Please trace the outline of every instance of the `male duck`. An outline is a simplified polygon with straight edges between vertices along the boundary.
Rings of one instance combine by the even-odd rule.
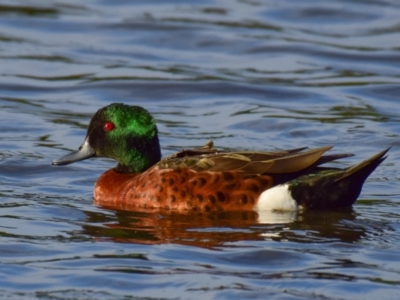
[[[85,140],[80,149],[52,162],[56,165],[64,165],[95,156],[113,158],[119,163],[116,167],[103,173],[95,184],[94,193],[95,204],[106,207],[209,211],[222,210],[270,210],[289,211],[301,209],[331,209],[349,207],[355,202],[367,177],[386,157],[387,149],[352,167],[345,169],[339,169],[319,167],[321,164],[351,155],[345,154],[321,156],[332,147],[323,147],[303,152],[304,148],[272,152],[249,152],[245,151],[231,152],[219,151],[213,148],[212,142],[207,143],[204,147],[181,151],[161,160],[161,154],[157,129],[154,118],[142,107],[114,103],[98,110],[91,120]]]

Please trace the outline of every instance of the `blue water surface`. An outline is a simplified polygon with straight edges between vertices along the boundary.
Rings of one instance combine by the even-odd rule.
[[[0,298],[9,299],[397,299],[400,288],[400,191],[399,187],[400,153],[400,3],[394,0],[300,1],[219,0],[213,1],[33,1],[0,1]],[[333,145],[333,153],[352,153],[356,155],[334,163],[336,167],[348,167],[390,146],[389,157],[367,180],[359,199],[351,210],[330,212],[268,213],[243,212],[197,213],[115,211],[93,206],[92,189],[98,176],[116,163],[107,159],[94,159],[63,167],[52,166],[51,161],[77,148],[82,143],[90,117],[98,108],[113,102],[144,106],[156,117],[164,157],[185,147],[200,146],[212,138],[217,147],[262,150]]]

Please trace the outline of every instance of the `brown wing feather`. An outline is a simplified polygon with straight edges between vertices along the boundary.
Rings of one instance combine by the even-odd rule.
[[[327,151],[333,147],[329,146],[325,147],[318,148],[304,152],[300,153],[291,154],[281,158],[274,159],[274,164],[267,171],[268,174],[278,173],[277,174],[298,172],[312,165]]]
[[[166,169],[187,168],[198,172],[205,171],[217,172],[230,171],[239,171],[244,175],[271,174],[280,174],[298,172],[316,163],[321,157],[323,153],[333,147],[324,147],[302,152],[306,148],[300,148],[296,149],[271,152],[249,152],[245,151],[237,152],[221,152],[214,148],[211,140],[205,146],[188,150],[183,150],[172,155],[161,161],[157,164],[159,168]]]

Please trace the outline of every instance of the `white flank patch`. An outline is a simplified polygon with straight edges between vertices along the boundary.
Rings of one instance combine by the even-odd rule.
[[[255,207],[255,211],[298,211],[299,207],[296,201],[292,197],[288,188],[288,184],[282,184],[284,185],[279,185],[269,189],[265,190],[260,196]]]

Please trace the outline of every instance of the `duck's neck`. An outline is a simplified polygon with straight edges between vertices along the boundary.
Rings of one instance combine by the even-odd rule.
[[[115,168],[116,171],[120,173],[141,173],[145,171],[152,166],[160,161],[161,157],[161,152],[158,137],[157,135],[152,138],[147,140],[137,139],[132,138],[127,144],[127,149],[125,149],[124,154],[121,154],[118,160],[118,164]]]

